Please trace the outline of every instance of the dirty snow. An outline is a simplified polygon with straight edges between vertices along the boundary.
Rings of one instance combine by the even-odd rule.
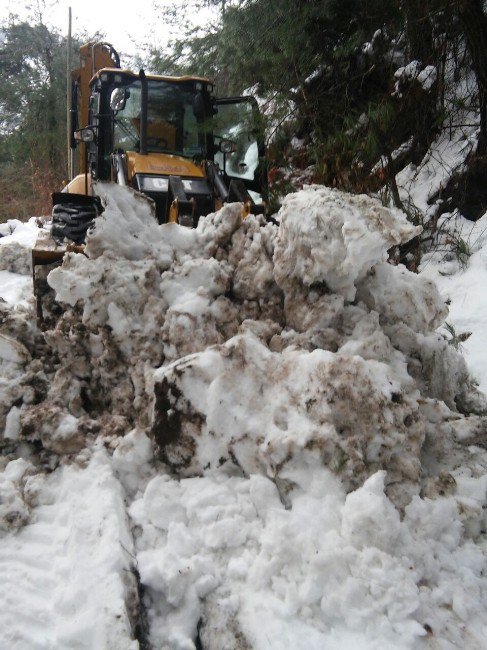
[[[445,304],[445,284],[436,289],[435,259],[420,276],[387,262],[387,250],[419,233],[402,215],[365,196],[354,197],[315,185],[285,199],[277,227],[252,216],[242,222],[240,204],[228,205],[192,230],[173,225],[156,226],[148,201],[124,188],[99,185],[98,189],[107,208],[88,237],[86,256],[72,253],[47,278],[62,309],[45,333],[38,329],[30,306],[0,303],[0,424],[3,434],[0,482],[0,560],[2,566],[0,646],[15,648],[155,648],[175,650],[206,649],[420,648],[485,647],[487,594],[485,544],[487,492],[487,455],[483,449],[487,401],[471,380],[463,356],[442,335],[445,319],[459,321],[462,287],[474,287],[483,260],[481,243],[466,272],[450,275],[450,314]],[[464,308],[465,326],[482,334]],[[0,254],[14,244],[7,233]]]

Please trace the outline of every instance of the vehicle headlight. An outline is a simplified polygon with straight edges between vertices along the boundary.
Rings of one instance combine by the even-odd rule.
[[[138,178],[139,183],[140,191],[145,192],[168,192],[168,177],[161,177],[140,175]]]

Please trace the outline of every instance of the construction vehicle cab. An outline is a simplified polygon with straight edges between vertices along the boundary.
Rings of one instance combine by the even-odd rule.
[[[214,99],[212,82],[200,77],[173,77],[139,74],[120,69],[117,55],[108,44],[90,44],[81,52],[82,64],[74,73],[71,116],[72,150],[80,143],[79,167],[81,172],[66,186],[65,193],[91,195],[91,180],[111,180],[143,192],[154,200],[158,223],[177,222],[195,227],[200,217],[213,211],[228,201],[243,201],[245,212],[263,212],[265,208],[266,186],[265,152],[258,106],[253,97]],[[108,57],[112,64],[98,67],[97,54],[100,49],[105,64]],[[95,72],[87,84],[84,74],[87,64]],[[56,194],[54,201],[62,204],[69,199]]]
[[[46,279],[48,268],[37,274],[37,267],[59,264],[67,251],[82,252],[86,233],[104,208],[99,197],[94,194],[92,181],[112,181],[139,191],[154,199],[158,223],[174,222],[194,228],[201,217],[220,208],[226,202],[241,201],[243,218],[250,213],[265,213],[267,194],[267,178],[263,132],[257,103],[253,97],[214,99],[212,83],[208,79],[190,76],[174,77],[138,74],[120,68],[119,56],[111,45],[104,43],[88,43],[80,48],[80,66],[71,73],[71,91],[68,103],[70,144],[69,182],[63,191],[53,193],[52,227],[49,234],[41,234],[32,252],[32,270],[39,322],[42,322],[42,297],[48,290]]]

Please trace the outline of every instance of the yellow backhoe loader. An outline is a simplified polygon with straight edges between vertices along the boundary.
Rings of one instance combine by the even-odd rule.
[[[265,213],[267,194],[267,174],[262,124],[256,100],[251,96],[215,99],[212,84],[208,79],[190,76],[176,77],[148,75],[121,69],[117,52],[108,43],[88,43],[80,48],[80,66],[71,73],[71,102],[69,131],[71,135],[70,170],[74,169],[76,158],[79,171],[61,192],[54,193],[51,234],[39,239],[33,251],[33,276],[36,295],[36,266],[59,262],[67,250],[82,251],[86,233],[103,209],[100,199],[92,192],[92,181],[110,181],[133,188],[154,199],[156,217],[159,223],[174,222],[194,228],[200,219],[230,201],[242,201],[244,218],[248,213]],[[41,302],[38,295],[38,316],[42,318]]]

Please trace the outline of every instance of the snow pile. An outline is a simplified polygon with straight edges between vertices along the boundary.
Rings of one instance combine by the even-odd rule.
[[[17,530],[27,523],[30,515],[28,506],[24,497],[25,480],[33,468],[29,463],[22,459],[17,459],[8,463],[4,470],[0,475],[0,531]]]
[[[32,218],[27,224],[17,220],[10,220],[6,223],[0,224],[0,299],[13,306],[20,305],[27,307],[31,296],[32,274],[31,268],[32,248],[35,242],[38,231],[36,219]]]
[[[276,281],[284,288],[295,280],[307,287],[324,281],[330,290],[350,301],[354,299],[356,281],[363,279],[375,264],[387,261],[387,249],[404,242],[419,234],[421,229],[408,223],[400,213],[386,208],[375,200],[365,195],[351,196],[322,187],[315,187],[309,190],[288,196],[279,215],[280,227],[274,260]]]
[[[303,489],[292,494],[288,509],[284,507],[274,484],[260,476],[224,478],[219,474],[179,481],[157,476],[149,484],[143,497],[133,503],[129,514],[143,531],[138,558],[140,573],[152,603],[150,619],[154,647],[181,649],[192,647],[190,639],[199,620],[202,646],[214,650],[222,648],[345,648],[416,648],[431,636],[435,643],[461,643],[467,624],[470,647],[482,647],[485,627],[480,602],[486,603],[485,560],[482,549],[463,537],[458,508],[453,499],[422,500],[416,497],[407,508],[403,519],[384,494],[385,471],[374,474],[361,488],[347,496],[337,481],[328,472],[309,472]]]
[[[31,499],[30,483],[65,486],[49,505],[66,518],[64,495],[74,513],[87,490],[91,509],[80,525],[98,525],[105,491],[115,494],[115,519],[106,548],[116,548],[116,535],[136,560],[144,597],[133,597],[134,583],[120,586],[120,570],[132,575],[118,552],[100,559],[117,592],[114,608],[94,618],[107,624],[116,610],[120,634],[113,639],[87,635],[85,647],[129,647],[147,620],[152,647],[190,650],[198,637],[204,648],[416,648],[421,643],[481,646],[485,637],[486,567],[480,544],[485,526],[487,455],[478,445],[485,427],[486,402],[471,383],[463,358],[437,331],[448,313],[433,282],[387,263],[389,249],[419,234],[403,215],[365,196],[350,197],[333,189],[312,186],[286,199],[279,214],[279,228],[253,215],[242,221],[240,204],[231,204],[202,220],[194,231],[174,224],[156,226],[148,201],[123,187],[98,185],[106,209],[87,238],[86,255],[69,253],[47,279],[63,309],[54,327],[42,335],[13,311],[5,311],[1,327],[0,358],[6,373],[0,388],[6,469],[0,487],[6,505],[3,529],[9,541],[14,527],[26,546],[36,524],[50,518],[42,497]],[[33,458],[24,478],[9,462],[18,454]],[[128,539],[119,515],[126,497],[134,539]],[[137,600],[139,628],[124,610]],[[73,637],[62,637],[55,647],[68,647]],[[56,468],[50,478],[41,478],[43,467]],[[91,533],[78,541],[82,548],[92,539]],[[66,530],[55,539],[70,539]],[[67,489],[68,476],[76,492]]]
[[[183,476],[199,475],[207,470],[238,468],[245,475],[261,473],[281,482],[284,493],[300,484],[303,472],[311,471],[321,464],[337,472],[347,489],[361,485],[367,476],[383,466],[388,468],[388,483],[403,486],[408,481],[418,482],[421,467],[419,458],[427,424],[421,413],[412,381],[403,381],[383,362],[358,356],[319,350],[310,353],[288,348],[281,353],[272,352],[251,333],[233,338],[221,347],[183,359],[157,371],[155,378],[156,399],[153,434],[162,451],[164,461]]]
[[[221,345],[181,358],[155,372],[155,403],[151,429],[164,461],[181,475],[190,476],[217,468],[249,475],[260,472],[293,488],[292,467],[305,468],[319,462],[337,472],[348,490],[358,486],[375,471],[386,467],[388,492],[402,506],[420,489],[421,453],[425,434],[441,431],[442,421],[457,416],[445,409],[438,418],[437,398],[454,410],[468,399],[469,381],[464,361],[435,330],[447,313],[433,284],[399,267],[392,267],[383,261],[387,248],[416,234],[417,230],[397,214],[362,196],[346,201],[339,193],[323,188],[312,188],[289,198],[280,212],[281,225],[275,239],[273,278],[282,290],[281,309],[274,321],[242,321],[239,334]],[[376,252],[375,265],[371,257],[349,254],[362,248]]]
[[[107,454],[99,449],[85,469],[75,465],[63,467],[48,475],[37,470],[31,465],[20,459],[9,463],[0,477],[0,535],[6,521],[10,527],[25,524],[28,517],[28,503],[35,513],[32,523],[18,531],[16,535],[3,535],[0,546],[0,563],[2,567],[2,580],[0,586],[0,635],[2,648],[55,648],[61,650],[77,649],[136,650],[139,646],[130,633],[138,615],[138,600],[136,582],[132,567],[133,543],[125,513],[122,489],[113,474]],[[13,496],[4,502],[6,493]],[[9,515],[4,514],[8,506]]]
[[[122,225],[122,208],[127,197],[122,188],[114,187],[107,198],[108,206],[87,243],[87,256],[69,253],[61,267],[50,274],[49,283],[55,289],[57,300],[70,306],[60,320],[56,328],[47,335],[51,346],[65,361],[56,376],[55,384],[69,385],[70,400],[76,399],[83,390],[85,407],[90,401],[87,411],[97,411],[107,408],[146,424],[149,411],[145,406],[151,390],[151,369],[163,363],[223,342],[236,333],[241,322],[247,318],[273,316],[280,297],[272,278],[271,247],[272,226],[262,227],[252,218],[241,226],[240,205],[228,205],[219,213],[203,221],[195,232],[170,223],[159,229],[152,220],[144,223],[145,198],[131,199],[143,206],[132,211],[130,202],[126,209],[128,216]],[[232,235],[239,245],[230,249]],[[237,300],[233,301],[226,296],[231,290]],[[115,255],[114,248],[126,254]],[[125,243],[116,242],[125,236]],[[79,385],[73,386],[73,376]],[[101,250],[104,241],[107,249]]]
[[[35,225],[36,219],[32,218],[27,224],[15,219],[10,220],[3,224],[0,224],[0,271],[8,271],[19,274],[28,275],[31,273],[31,250],[35,242],[37,235]]]

